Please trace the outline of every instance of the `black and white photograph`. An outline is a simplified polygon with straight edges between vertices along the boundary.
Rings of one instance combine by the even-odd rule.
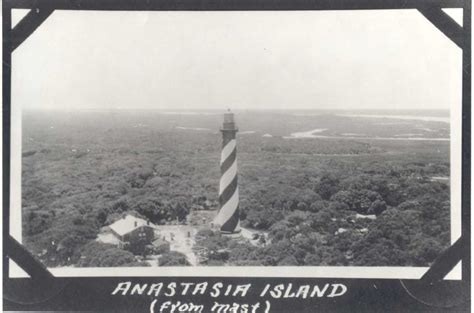
[[[108,275],[194,275],[327,277],[420,278],[443,252],[461,236],[461,156],[462,50],[416,10],[379,10],[367,11],[218,12],[142,12],[56,11],[12,54],[12,152],[10,233],[55,276]],[[453,8],[445,13],[462,26],[462,13]],[[14,9],[12,23],[18,22],[27,11]],[[451,279],[460,279],[460,263],[450,274]]]

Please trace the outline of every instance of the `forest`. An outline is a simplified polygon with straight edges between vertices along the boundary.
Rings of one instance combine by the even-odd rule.
[[[307,116],[262,112],[236,115],[241,132],[238,136],[238,155],[241,226],[269,235],[259,246],[230,239],[202,224],[198,233],[198,245],[207,249],[209,256],[203,265],[251,265],[274,266],[283,265],[429,266],[450,242],[450,158],[449,141],[425,140],[379,140],[375,135],[394,138],[401,134],[422,133],[423,137],[434,138],[449,136],[449,124],[430,121],[404,121],[348,117],[335,115]],[[192,210],[217,210],[221,136],[218,130],[222,115],[163,114],[158,112],[28,112],[23,115],[22,154],[22,222],[23,242],[33,254],[48,266],[148,266],[127,251],[95,241],[100,228],[113,222],[124,212],[135,212],[158,225],[177,223],[186,224]],[[306,131],[325,127],[327,137],[289,139],[284,137],[298,131]],[[190,265],[179,253],[169,253],[163,257],[163,265]],[[340,138],[345,133],[362,133],[365,137],[354,139]]]

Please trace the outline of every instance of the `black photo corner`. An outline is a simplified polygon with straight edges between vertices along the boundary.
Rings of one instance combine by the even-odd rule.
[[[471,202],[471,1],[465,0],[221,0],[2,0],[2,10],[3,128],[3,188],[3,311],[76,311],[109,312],[336,312],[469,312],[471,305]],[[279,276],[246,277],[244,272],[237,277],[205,276],[184,276],[174,277],[166,274],[166,267],[156,267],[157,276],[130,277],[117,268],[118,276],[55,277],[36,255],[27,249],[11,235],[10,225],[11,209],[11,167],[12,133],[12,73],[16,71],[11,58],[46,21],[58,11],[80,12],[89,11],[258,11],[342,11],[386,10],[413,10],[425,18],[427,23],[448,38],[451,44],[462,50],[462,69],[458,70],[462,78],[462,108],[461,235],[459,239],[437,256],[421,279],[326,278]],[[227,120],[219,131],[224,134],[223,155],[227,144],[236,137],[237,127]],[[461,280],[449,280],[444,278],[460,261],[462,265]],[[28,278],[11,277],[9,268],[12,261],[28,274]],[[464,13],[461,26],[442,9],[460,9]],[[12,28],[12,12],[16,9],[29,10]],[[315,295],[324,290],[326,296],[298,297],[294,294],[314,291]],[[220,195],[222,208],[232,201],[230,192],[227,200],[225,191]],[[231,166],[231,161],[224,160],[221,164],[222,176]],[[221,227],[222,232],[231,223],[238,223],[231,218]],[[301,292],[301,286],[308,286],[308,290]],[[419,51],[419,53],[429,55],[431,51]],[[217,307],[217,302],[228,306]],[[40,53],[36,61],[42,62]],[[233,224],[230,233],[237,228]],[[199,288],[207,289],[200,293]]]

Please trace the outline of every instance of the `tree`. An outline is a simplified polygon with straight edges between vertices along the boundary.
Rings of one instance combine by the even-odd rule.
[[[161,223],[163,220],[171,217],[170,209],[166,209],[162,201],[155,197],[150,196],[142,199],[134,205],[134,210],[141,214],[150,220],[152,223],[157,224]]]
[[[298,261],[297,260],[294,256],[290,255],[291,256],[286,256],[285,258],[278,262],[278,265],[281,266],[296,266],[298,265]]]
[[[348,211],[350,208],[346,203],[337,201],[331,201],[329,205],[329,210],[336,212],[344,211]]]
[[[80,250],[77,257],[79,259],[76,266],[85,267],[110,267],[133,266],[148,266],[144,264],[139,262],[135,258],[132,253],[118,248],[114,246],[109,244],[105,244],[94,241],[91,241],[83,247]]]
[[[321,201],[316,201],[310,204],[309,208],[307,209],[311,212],[315,213],[320,211],[324,209],[329,207],[330,203],[329,201],[319,200]]]
[[[340,191],[335,194],[331,197],[331,201],[336,201],[344,203],[352,210],[362,214],[368,214],[371,206],[373,202],[377,201],[383,201],[382,197],[377,192],[366,189],[349,189],[351,190]]]
[[[189,266],[190,264],[187,259],[185,255],[179,252],[174,251],[170,251],[170,252],[163,254],[162,255],[159,260],[159,265],[162,266]]]
[[[413,263],[418,266],[430,266],[433,261],[439,256],[441,255],[444,248],[442,244],[437,240],[433,238],[423,238],[422,236],[418,236],[418,237],[414,239],[409,248],[410,250],[409,254]]]
[[[385,201],[384,201],[377,199],[370,205],[370,207],[367,213],[372,214],[378,215],[385,211],[387,207]]]
[[[246,219],[246,224],[252,228],[261,229],[268,229],[272,225],[278,221],[282,220],[284,217],[283,211],[278,209],[272,208],[267,208],[260,206],[249,212],[248,211]]]
[[[333,223],[332,218],[332,217],[335,213],[328,208],[326,208],[316,213],[309,216],[308,220],[311,226],[315,231],[322,232],[326,232],[329,226]]]
[[[324,173],[321,177],[319,182],[315,184],[314,189],[323,199],[328,200],[329,200],[334,193],[336,193],[338,189],[339,181],[334,175],[328,173]]]
[[[395,243],[388,239],[384,238],[380,238],[374,243],[369,244],[362,241],[357,244],[353,250],[354,252],[354,265],[359,266],[379,266],[383,265],[388,266],[404,266],[409,264],[409,258],[407,252],[399,248]]]
[[[305,265],[310,266],[316,266],[320,265],[321,261],[321,257],[317,254],[308,254],[305,256],[304,263]]]
[[[31,211],[26,214],[25,220],[24,218],[23,223],[23,230],[26,234],[28,236],[36,235],[44,231],[50,227],[52,223],[52,217],[50,213],[44,212],[40,212],[36,213],[35,211]]]
[[[106,224],[108,214],[106,210],[102,208],[98,210],[97,216],[97,220],[101,226],[105,225],[105,222]]]
[[[129,204],[130,200],[129,197],[125,196],[123,196],[116,201],[112,203],[111,207],[111,211],[114,212],[122,212],[130,210],[130,206]]]

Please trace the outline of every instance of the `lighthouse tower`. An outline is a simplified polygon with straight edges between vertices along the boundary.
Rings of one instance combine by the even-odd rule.
[[[230,112],[224,113],[224,122],[221,130],[223,138],[223,142],[220,162],[221,174],[219,189],[219,200],[220,208],[218,213],[212,224],[219,226],[222,233],[232,234],[240,232],[239,203],[239,197],[237,180],[236,139],[237,128],[234,121],[234,114]]]

